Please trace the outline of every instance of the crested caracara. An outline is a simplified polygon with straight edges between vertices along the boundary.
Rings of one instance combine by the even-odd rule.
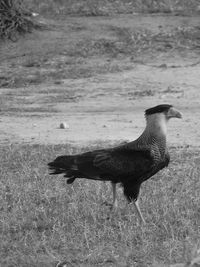
[[[58,174],[65,173],[64,177],[68,178],[67,183],[69,184],[73,183],[76,178],[83,178],[102,181],[110,181],[113,189],[113,207],[117,207],[116,190],[116,184],[119,183],[123,186],[124,194],[129,202],[134,203],[138,216],[143,223],[145,222],[138,204],[138,197],[141,184],[162,169],[168,166],[170,159],[166,143],[167,125],[170,118],[182,118],[182,114],[171,105],[163,104],[145,110],[146,126],[142,134],[135,140],[122,145],[117,146],[113,148],[95,150],[75,155],[58,156],[53,162],[48,163],[49,167],[52,172],[51,174]]]

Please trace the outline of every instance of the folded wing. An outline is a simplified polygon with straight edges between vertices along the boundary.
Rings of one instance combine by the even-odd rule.
[[[109,180],[115,182],[120,182],[127,177],[138,177],[143,175],[151,169],[153,164],[153,158],[151,154],[150,150],[139,149],[135,150],[133,149],[129,149],[125,146],[122,147],[111,149],[96,150],[76,155],[68,156],[63,156],[56,158],[54,162],[49,163],[50,168],[53,172],[53,174],[65,173],[65,177],[69,177],[68,183],[73,182],[75,178],[85,178],[97,180]]]

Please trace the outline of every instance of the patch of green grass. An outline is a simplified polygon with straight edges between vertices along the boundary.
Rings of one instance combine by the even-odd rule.
[[[1,266],[54,266],[57,261],[65,260],[70,264],[77,266],[163,266],[161,265],[191,261],[194,249],[197,250],[199,246],[199,236],[200,204],[199,193],[200,183],[199,179],[200,167],[199,152],[192,149],[171,148],[172,161],[168,168],[158,174],[152,179],[143,184],[140,198],[141,208],[148,224],[142,227],[139,223],[133,207],[127,205],[120,188],[118,188],[119,208],[110,220],[106,220],[109,210],[101,204],[106,200],[111,201],[110,184],[79,179],[72,186],[66,185],[65,179],[60,176],[48,176],[47,163],[58,155],[63,154],[73,154],[104,146],[105,142],[98,145],[82,148],[67,145],[63,146],[15,145],[1,147],[0,160],[1,167],[0,174],[0,208],[1,212],[0,223],[0,252]]]

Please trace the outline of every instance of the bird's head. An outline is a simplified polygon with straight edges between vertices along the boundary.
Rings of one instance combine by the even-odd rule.
[[[182,114],[171,105],[167,104],[163,104],[147,109],[145,112],[146,117],[154,115],[161,116],[163,116],[167,119],[165,120],[169,120],[171,118],[182,118]]]
[[[160,132],[160,131],[166,134],[167,126],[167,122],[172,118],[182,118],[182,114],[176,109],[171,105],[167,104],[163,104],[150,108],[145,111],[145,115],[147,122],[147,127],[152,130],[155,131]]]

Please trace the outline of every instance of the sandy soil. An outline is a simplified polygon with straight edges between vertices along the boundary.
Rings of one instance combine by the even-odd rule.
[[[86,77],[74,79],[64,79],[56,84],[48,82],[36,85],[31,85],[24,87],[20,87],[15,90],[12,88],[1,88],[0,93],[3,100],[6,101],[6,108],[2,109],[0,120],[0,144],[21,143],[32,143],[48,144],[71,143],[79,145],[84,145],[102,140],[120,141],[123,140],[134,140],[141,132],[145,126],[144,113],[145,109],[157,104],[166,103],[172,104],[180,110],[183,114],[183,120],[172,120],[169,124],[169,134],[168,138],[171,145],[186,146],[199,146],[200,142],[200,122],[199,118],[200,108],[200,63],[198,58],[192,52],[185,58],[176,57],[176,54],[168,58],[156,57],[144,63],[139,62],[135,62],[130,70],[123,70],[117,73],[97,74],[92,77]],[[60,122],[65,122],[69,125],[69,129],[59,129]],[[4,68],[5,63],[7,47],[4,54]],[[5,101],[2,105],[5,107]]]

